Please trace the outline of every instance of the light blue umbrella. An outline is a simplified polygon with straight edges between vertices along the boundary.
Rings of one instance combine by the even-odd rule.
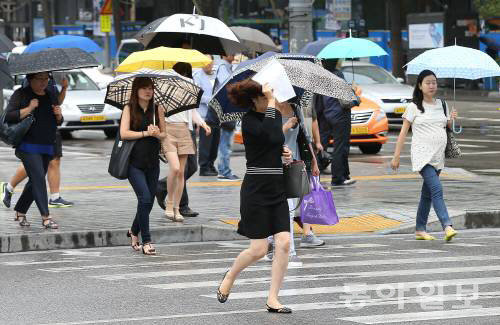
[[[451,78],[474,79],[489,77],[500,76],[500,66],[487,54],[481,51],[471,48],[454,45],[450,46],[428,50],[416,57],[407,64],[407,74],[414,74],[418,75],[423,70],[430,70],[434,72],[438,78]]]
[[[351,37],[335,41],[326,46],[319,52],[318,57],[322,59],[345,58],[354,58],[389,55],[384,49],[374,42],[367,39]]]
[[[454,78],[454,102],[455,100],[455,78],[470,79],[475,79],[489,77],[500,76],[500,66],[488,55],[481,51],[471,48],[454,45],[450,46],[428,50],[416,57],[407,64],[407,74],[414,74],[418,75],[423,70],[430,70],[434,72],[438,78]],[[460,133],[462,129],[456,130],[453,124],[453,132]]]

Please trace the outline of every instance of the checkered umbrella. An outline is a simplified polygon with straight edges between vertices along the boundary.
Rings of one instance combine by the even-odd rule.
[[[129,102],[132,89],[132,84],[135,78],[140,77],[148,77],[152,79],[154,87],[154,100],[156,104],[163,106],[167,117],[186,110],[198,107],[203,93],[202,89],[193,83],[191,79],[182,76],[171,70],[158,70],[142,69],[132,73],[119,75],[108,85],[105,99],[105,103],[109,104],[121,109]]]

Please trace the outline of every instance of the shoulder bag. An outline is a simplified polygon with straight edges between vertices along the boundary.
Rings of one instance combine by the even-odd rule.
[[[445,158],[451,159],[456,158],[458,158],[462,156],[460,147],[459,146],[456,140],[452,130],[447,126],[446,125],[447,142],[445,150]],[[441,100],[443,107],[445,117],[447,117],[447,112],[446,105],[445,101],[441,99]]]
[[[283,167],[284,177],[286,197],[289,198],[300,198],[300,202],[293,211],[299,207],[302,200],[305,195],[309,194],[311,190],[310,185],[309,179],[304,161],[299,160],[286,164]]]
[[[17,147],[22,141],[22,140],[31,127],[35,120],[34,116],[31,114],[26,117],[17,123],[8,123],[5,121],[7,113],[6,109],[0,116],[0,139],[5,143],[10,146]]]
[[[109,164],[108,171],[110,175],[118,179],[128,179],[128,172],[130,157],[133,148],[137,140],[122,140],[120,135],[120,131],[118,131],[114,145],[112,150],[110,159]]]

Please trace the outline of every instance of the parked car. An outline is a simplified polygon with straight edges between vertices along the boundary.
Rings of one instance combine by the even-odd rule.
[[[352,123],[351,132],[351,138],[350,143],[354,146],[358,146],[362,153],[367,154],[377,154],[381,149],[383,144],[387,143],[388,124],[388,120],[384,111],[373,101],[361,95],[361,101],[360,105],[352,108],[351,113],[351,119]],[[243,144],[243,139],[240,126],[238,123],[235,133],[234,142],[239,144]],[[333,141],[330,138],[328,151],[332,150]],[[310,125],[310,115],[305,117],[307,121],[306,124]]]
[[[100,89],[95,82],[91,79],[82,70],[79,69],[61,72],[54,72],[53,75],[58,85],[65,75],[69,84],[65,100],[61,108],[64,119],[64,121],[59,128],[63,137],[67,138],[71,136],[71,131],[80,130],[103,130],[107,137],[111,138],[116,136],[119,126],[119,121],[121,117],[121,110],[104,103],[105,94],[106,90]],[[5,99],[4,107],[6,107],[7,103],[15,89],[19,88],[23,81],[24,77],[20,75],[17,79],[17,84],[11,89],[4,89],[3,92]]]
[[[405,111],[407,106],[412,100],[413,87],[403,84],[403,79],[400,78],[396,79],[391,73],[380,67],[371,63],[355,61],[344,61],[341,68],[347,82],[352,83],[354,78],[354,83],[361,86],[363,90],[363,96],[367,99],[375,103],[385,112],[390,123],[402,123],[402,115]]]

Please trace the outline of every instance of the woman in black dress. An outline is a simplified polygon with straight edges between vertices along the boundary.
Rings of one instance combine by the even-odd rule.
[[[278,294],[287,269],[290,244],[289,232],[290,228],[288,206],[285,192],[282,162],[282,158],[291,159],[291,153],[289,149],[283,146],[285,139],[283,134],[281,113],[276,108],[276,102],[271,88],[267,85],[261,86],[253,80],[247,79],[228,86],[228,96],[236,106],[252,108],[249,112],[245,114],[242,120],[242,131],[247,163],[247,170],[242,184],[240,198],[240,209],[241,219],[238,226],[238,233],[251,239],[249,248],[240,253],[231,268],[226,273],[217,293],[218,299],[221,303],[226,301],[233,283],[241,271],[263,257],[267,252],[268,243],[267,236],[274,236],[275,246],[275,256],[273,260],[271,284],[266,306],[269,312],[286,313],[291,313],[291,309],[280,304]]]

